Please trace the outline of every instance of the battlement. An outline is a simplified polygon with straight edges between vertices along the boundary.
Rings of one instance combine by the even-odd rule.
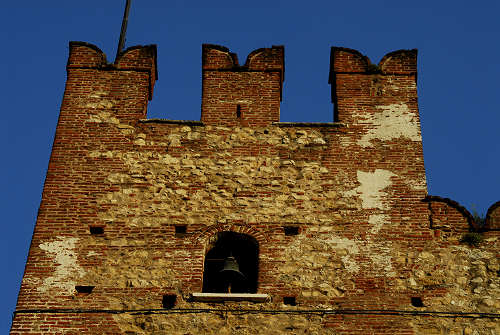
[[[417,94],[416,82],[417,78],[417,50],[399,50],[386,54],[377,65],[371,63],[368,57],[355,50],[337,47],[331,47],[329,82],[331,86],[331,98],[334,105],[334,121],[338,121],[355,124],[362,122],[363,116],[376,113],[377,106],[398,104],[418,117]]]
[[[205,44],[202,47],[202,94],[201,121],[208,125],[237,126],[263,126],[280,121],[280,103],[283,97],[284,65],[284,46],[257,49],[251,52],[243,65],[239,64],[237,55],[224,46]],[[378,65],[372,64],[368,58],[355,50],[338,47],[331,47],[329,83],[332,87],[332,101],[334,105],[334,121],[355,125],[363,123],[365,117],[376,117],[383,105],[399,105],[400,109],[407,110],[418,118],[416,83],[417,73],[417,50],[400,50],[389,53],[382,58]],[[156,45],[131,47],[121,53],[113,65],[106,62],[106,57],[98,47],[84,42],[71,42],[67,71],[89,69],[100,71],[129,71],[148,74],[148,100],[152,99],[154,85],[157,78]],[[148,103],[144,103],[141,108],[142,112],[137,114],[144,118]]]
[[[225,47],[214,45],[204,44],[202,48],[202,106],[201,119],[205,124],[231,126],[266,126],[273,122],[279,122],[280,116],[280,102],[282,98],[282,92],[284,77],[284,48],[280,46],[257,49],[249,54],[244,65],[240,66],[236,54],[232,53]]]
[[[253,51],[248,55],[244,65],[239,65],[237,56],[235,53],[231,53],[227,47],[210,44],[202,44],[202,66],[203,70],[222,70],[245,71],[259,71],[278,72],[282,73],[282,80],[284,80],[284,46],[273,46],[270,48],[260,48]]]
[[[417,49],[407,50],[399,50],[388,53],[383,57],[377,65],[371,63],[370,59],[366,56],[362,55],[359,51],[341,47],[332,47],[330,58],[330,84],[336,73],[353,73],[372,74],[377,73],[385,75],[415,75],[417,72]]]
[[[120,53],[114,63],[108,63],[105,54],[96,46],[85,42],[73,41],[69,43],[69,55],[67,65],[67,71],[75,70],[88,69],[107,71],[130,71],[147,73],[149,77],[149,89],[148,99],[151,100],[153,96],[153,90],[155,82],[158,78],[157,67],[157,49],[156,45],[140,46],[136,46],[130,47]]]

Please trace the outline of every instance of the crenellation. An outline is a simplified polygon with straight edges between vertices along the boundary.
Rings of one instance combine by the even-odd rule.
[[[237,57],[224,47],[212,45],[203,45],[202,54],[202,102],[201,121],[206,125],[229,126],[265,126],[273,122],[279,122],[280,103],[282,94],[282,85],[284,78],[284,47],[275,47],[256,50],[249,54],[246,63],[242,66],[238,65]]]
[[[411,50],[399,50],[386,54],[381,60],[378,65],[378,67],[383,74],[406,75],[417,75],[417,52],[416,48]]]
[[[96,68],[100,68],[104,67],[108,64],[106,59],[106,55],[96,46],[89,43],[83,42],[78,42],[74,41],[69,43],[69,55],[66,69],[73,68],[89,68],[93,67]]]
[[[488,230],[500,231],[500,201],[495,203],[488,209],[486,216],[486,223],[485,223]]]

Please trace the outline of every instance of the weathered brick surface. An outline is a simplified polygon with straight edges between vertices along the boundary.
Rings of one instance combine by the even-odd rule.
[[[284,75],[284,47],[277,47],[255,50],[248,57],[245,65],[240,66],[235,54],[230,53],[228,49],[220,46],[203,44],[202,57],[202,107],[201,120],[205,125],[258,127],[267,126],[274,122],[279,122],[280,116],[280,105]]]
[[[500,201],[494,204],[488,209],[486,218],[486,222],[487,228],[493,230],[497,231],[500,230]]]
[[[369,59],[352,50],[333,47],[330,80],[337,121],[329,124],[279,123],[279,108],[284,70],[283,47],[252,51],[243,67],[225,47],[207,45],[203,47],[203,84],[201,122],[146,120],[147,102],[151,98],[156,76],[156,49],[152,46],[127,49],[115,64],[108,64],[97,47],[79,42],[70,44],[67,84],[39,212],[12,327],[11,334],[368,334],[492,334],[500,331],[498,320],[476,315],[472,318],[428,316],[405,314],[414,311],[499,313],[498,231],[484,231],[484,241],[478,248],[459,243],[464,232],[476,229],[468,212],[456,203],[438,197],[427,197],[416,89],[416,51],[398,51],[386,55],[377,67],[370,66]],[[190,301],[190,293],[202,292],[204,257],[221,231],[241,232],[257,240],[259,256],[257,292],[269,294],[271,300],[259,304],[248,302],[204,303]],[[161,310],[164,294],[177,294],[175,310]],[[92,294],[76,293],[75,286],[94,286]],[[495,227],[497,209],[488,211],[490,227]],[[297,306],[283,305],[283,297],[295,296]],[[284,226],[298,227],[298,235],[285,235]],[[90,235],[89,227],[103,227],[104,235]],[[186,225],[187,233],[175,235],[175,225]],[[421,298],[425,307],[412,306],[411,297]],[[126,311],[154,309],[145,314]],[[357,314],[332,312],[358,310]]]
[[[462,206],[450,199],[433,196],[430,196],[423,200],[429,204],[431,228],[445,231],[464,232],[479,230],[479,224],[474,222],[474,219],[470,213]]]

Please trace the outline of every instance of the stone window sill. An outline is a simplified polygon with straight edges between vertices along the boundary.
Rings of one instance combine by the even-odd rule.
[[[264,302],[269,301],[269,294],[241,293],[192,293],[191,296],[192,300],[198,302],[214,302],[237,301]]]

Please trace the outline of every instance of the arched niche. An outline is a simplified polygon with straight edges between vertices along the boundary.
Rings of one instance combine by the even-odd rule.
[[[203,284],[203,293],[230,293],[247,293],[256,293],[258,285],[258,263],[259,249],[257,240],[251,236],[246,234],[229,231],[218,232],[214,242],[211,243],[206,254],[204,263]],[[238,265],[239,270],[244,277],[237,280],[229,280],[227,272],[222,271],[227,260],[231,255]],[[232,282],[229,290],[229,285],[228,280]]]

